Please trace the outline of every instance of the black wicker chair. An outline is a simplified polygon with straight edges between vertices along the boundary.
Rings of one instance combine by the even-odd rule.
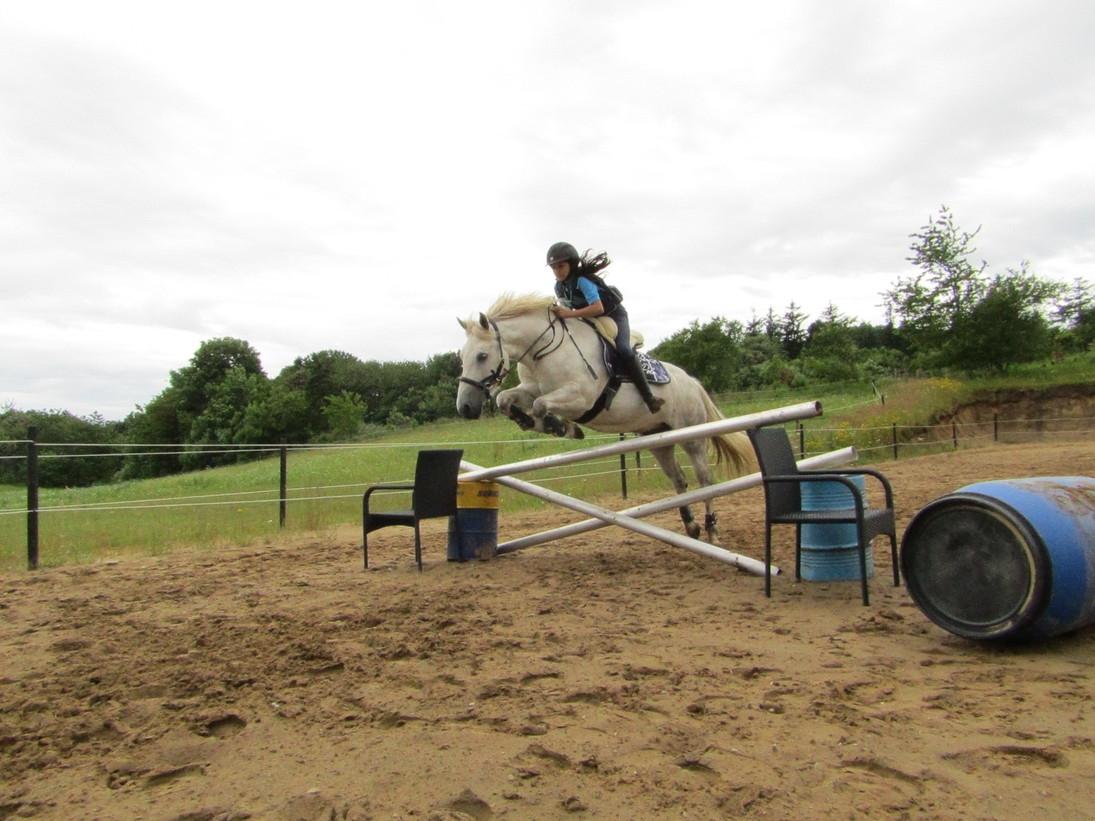
[[[774,524],[794,524],[796,530],[795,577],[801,579],[802,524],[854,524],[856,528],[863,604],[869,605],[866,551],[875,536],[886,535],[890,538],[894,586],[900,585],[892,488],[889,481],[878,471],[865,468],[816,471],[803,471],[798,468],[788,433],[782,428],[772,427],[748,430],[761,469],[765,498],[765,595],[771,597],[771,531]],[[854,503],[852,508],[802,511],[800,487],[803,482],[840,482],[850,489]],[[885,507],[868,508],[859,489],[848,477],[856,475],[873,476],[881,483],[885,494]]]
[[[421,540],[419,522],[423,519],[454,515],[456,511],[457,478],[463,450],[423,450],[418,453],[414,483],[383,483],[371,486],[364,493],[362,502],[363,520],[363,553],[364,567],[368,569],[368,533],[384,527],[399,525],[413,527],[415,539],[415,558],[420,572],[422,568]],[[412,490],[410,509],[376,512],[369,509],[370,497],[376,490]]]

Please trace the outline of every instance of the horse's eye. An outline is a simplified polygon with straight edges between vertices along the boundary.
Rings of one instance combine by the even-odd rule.
[[[480,352],[477,356],[477,361],[482,362],[486,361],[488,357],[488,354],[484,352]]]

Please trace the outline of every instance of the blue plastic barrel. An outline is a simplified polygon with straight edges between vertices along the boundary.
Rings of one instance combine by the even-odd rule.
[[[489,559],[495,557],[497,550],[498,516],[500,501],[500,486],[494,481],[459,481],[457,489],[457,513],[449,520],[447,555],[449,561],[466,561],[474,559]]]
[[[1088,477],[1043,477],[980,482],[935,500],[917,513],[906,529],[902,540],[901,563],[910,596],[933,622],[955,634],[972,639],[1032,640],[1062,634],[1095,622],[1095,479]]]
[[[861,579],[856,526],[852,524],[806,524],[802,526],[801,557],[800,567],[802,579],[810,581],[840,581]],[[853,508],[854,502],[851,491],[842,483],[833,481],[801,482],[801,507],[806,511]],[[874,577],[873,550],[868,546],[866,556],[868,578]],[[864,476],[858,475],[848,477],[862,493],[864,487]]]

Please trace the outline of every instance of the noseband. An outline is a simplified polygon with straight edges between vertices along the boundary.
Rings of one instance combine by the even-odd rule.
[[[486,376],[480,380],[474,380],[464,376],[460,376],[458,381],[474,387],[478,389],[488,396],[492,396],[492,389],[499,385],[503,381],[510,371],[499,328],[493,319],[487,319],[494,332],[500,355],[499,364]]]

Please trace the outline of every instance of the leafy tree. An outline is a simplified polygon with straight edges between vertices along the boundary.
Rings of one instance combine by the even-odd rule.
[[[781,333],[781,324],[773,309],[770,306],[763,321],[763,330],[765,335],[773,340],[779,340]]]
[[[1012,270],[993,278],[984,296],[955,322],[954,331],[946,346],[947,353],[957,366],[972,370],[984,369],[1002,371],[1011,364],[1036,360],[1047,356],[1050,351],[1052,335],[1043,307],[1061,293],[1061,285],[1031,275],[1025,262],[1018,271]]]
[[[678,365],[698,379],[710,393],[739,387],[744,364],[741,357],[742,327],[740,323],[716,317],[701,325],[698,321],[693,321],[688,328],[679,331],[652,349],[651,355]]]
[[[811,323],[809,338],[804,348],[804,356],[816,358],[825,357],[832,357],[853,360],[858,352],[858,347],[855,342],[851,327],[845,322],[819,322]]]
[[[193,418],[187,436],[187,444],[221,446],[262,443],[248,441],[245,423],[249,406],[265,401],[269,395],[270,385],[264,374],[250,371],[243,367],[233,367],[227,371],[219,381],[209,383],[206,387],[206,402],[200,413]],[[186,453],[180,458],[184,469],[193,469],[235,462],[251,458],[250,453],[204,453],[196,451]]]
[[[793,301],[788,306],[779,325],[779,337],[782,350],[788,359],[794,359],[799,356],[806,341],[807,335],[804,326],[806,316]]]
[[[347,440],[357,435],[363,426],[365,413],[367,409],[366,405],[359,395],[344,390],[339,394],[326,397],[323,412],[327,422],[327,429],[334,440]]]
[[[182,415],[193,417],[202,413],[216,385],[226,378],[228,373],[238,369],[247,374],[265,375],[261,366],[258,353],[250,344],[243,340],[227,337],[203,341],[187,366],[171,373],[170,384],[177,392],[178,407]]]
[[[280,373],[275,381],[286,389],[300,392],[306,403],[303,424],[299,438],[306,439],[329,431],[324,409],[327,398],[347,391],[356,395],[368,406],[375,380],[372,374],[374,369],[351,354],[335,350],[323,350],[295,360]]]
[[[120,440],[118,424],[105,422],[98,414],[81,418],[62,410],[38,411],[21,411],[8,406],[0,414],[0,440],[25,440],[30,427],[37,427],[37,441],[49,443],[112,444]],[[43,451],[38,462],[39,484],[44,487],[86,486],[110,480],[119,467],[119,460],[116,456],[82,455],[92,453],[117,453],[117,449],[104,447],[100,449],[76,448],[51,448]],[[23,484],[26,480],[26,461],[18,458],[0,460],[0,484]],[[26,453],[25,446],[5,446],[2,456],[21,456]],[[48,456],[63,456],[66,458],[44,458]]]
[[[858,349],[865,350],[888,348],[899,351],[903,350],[900,339],[894,326],[890,323],[882,325],[874,325],[869,323],[861,322],[849,327],[854,342]]]
[[[927,363],[937,360],[957,320],[973,307],[984,293],[985,285],[982,274],[986,264],[974,265],[969,259],[975,251],[972,242],[980,228],[971,233],[961,231],[954,223],[953,214],[943,205],[937,218],[929,217],[928,223],[912,235],[911,254],[907,259],[920,269],[920,273],[908,278],[899,278],[893,288],[884,294],[888,309],[900,324],[902,333],[915,352]]]
[[[807,340],[803,352],[803,369],[810,378],[820,381],[844,381],[859,378],[858,359],[858,350],[849,320],[841,314],[834,304],[830,303],[820,317],[810,325]]]
[[[240,441],[250,443],[306,442],[310,440],[307,422],[308,403],[303,391],[295,390],[277,382],[270,382],[267,389],[249,402],[244,413],[242,426],[239,433]]]
[[[744,334],[746,338],[763,335],[764,331],[764,323],[762,319],[758,317],[754,309],[751,315],[751,320],[745,325]]]
[[[119,472],[119,479],[147,478],[177,473],[182,469],[177,449],[164,449],[162,455],[155,453],[157,449],[146,446],[158,444],[180,444],[185,440],[179,417],[179,397],[177,388],[168,387],[147,404],[130,414],[122,424],[125,441],[147,447],[137,448],[135,455],[127,455]]]
[[[1071,288],[1058,304],[1055,313],[1056,320],[1066,327],[1065,346],[1070,349],[1080,351],[1089,350],[1095,343],[1095,300],[1092,296],[1090,283],[1077,277],[1073,283]]]

